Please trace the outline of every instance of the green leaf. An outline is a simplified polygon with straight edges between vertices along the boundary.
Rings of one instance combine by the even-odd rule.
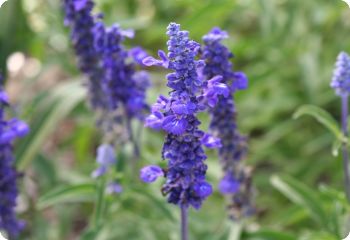
[[[134,196],[139,195],[145,197],[146,199],[156,206],[159,211],[172,222],[176,222],[175,218],[173,215],[173,214],[168,208],[167,204],[164,204],[164,201],[159,200],[158,198],[146,191],[144,190],[146,189],[135,188],[136,191],[132,194],[136,195]]]
[[[338,139],[337,139],[333,142],[332,147],[332,154],[335,158],[336,157],[339,155],[339,151],[342,146],[342,141],[341,141]]]
[[[319,201],[320,197],[318,193],[304,184],[289,176],[279,176],[273,175],[270,180],[272,185],[284,195],[293,202],[305,208],[313,218],[316,222],[320,223],[323,228],[328,229],[328,221],[327,214],[325,210]]]
[[[319,122],[331,131],[336,137],[338,139],[345,142],[345,138],[342,133],[340,129],[337,121],[326,111],[316,106],[310,105],[303,105],[305,106],[301,106],[293,115],[294,120],[295,119],[300,117],[301,116],[305,115],[309,115],[313,117]]]
[[[59,187],[45,194],[41,197],[40,197],[36,206],[38,210],[42,210],[43,209],[54,205],[59,204],[70,202],[93,202],[94,200],[95,191],[96,189],[95,184],[91,183],[82,183],[84,184],[79,184],[75,185]]]
[[[17,161],[16,162],[19,170],[22,171],[29,165],[40,149],[47,138],[52,132],[58,128],[59,122],[63,119],[73,110],[75,106],[82,101],[85,95],[85,91],[81,86],[80,81],[72,81],[64,84],[56,89],[46,100],[52,104],[47,104],[45,109],[45,113],[43,117],[37,125],[32,128],[30,133],[28,137],[23,141],[24,146],[19,146],[19,148],[23,150],[16,156]]]
[[[246,233],[242,239],[247,240],[297,240],[297,238],[287,233],[280,232],[271,230],[261,230],[256,232],[250,233]]]

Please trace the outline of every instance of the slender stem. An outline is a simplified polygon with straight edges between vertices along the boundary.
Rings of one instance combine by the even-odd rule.
[[[131,124],[131,119],[127,119],[127,130],[129,134],[130,141],[133,143],[134,157],[134,161],[139,159],[140,155],[140,151],[137,139],[135,139]]]
[[[181,239],[184,240],[188,240],[188,214],[187,207],[183,206],[181,206]]]
[[[349,202],[350,202],[350,184],[349,159],[349,155],[347,145],[348,144],[344,142],[342,143],[343,161],[343,165],[345,177],[345,190],[346,196]],[[348,137],[348,131],[347,127],[348,119],[348,96],[342,96],[342,110],[341,117],[342,127],[342,131],[345,137]]]
[[[103,176],[102,178],[98,180],[97,187],[97,193],[95,207],[93,219],[93,224],[95,229],[98,229],[103,215],[105,203],[104,191],[105,191],[106,182]]]
[[[240,240],[241,238],[243,226],[242,222],[236,221],[238,222],[232,222],[231,228],[230,230],[230,234],[228,239],[231,240]]]

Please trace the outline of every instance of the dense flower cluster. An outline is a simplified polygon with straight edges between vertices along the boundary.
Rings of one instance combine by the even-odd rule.
[[[343,52],[342,52],[338,55],[331,83],[331,87],[335,89],[337,95],[342,96],[348,96],[350,92],[350,57],[347,53]]]
[[[140,47],[136,47],[128,51],[124,48],[123,43],[125,37],[132,38],[134,33],[130,30],[122,30],[117,24],[107,28],[102,21],[102,15],[93,16],[92,11],[94,4],[91,0],[64,0],[64,7],[66,15],[65,20],[66,24],[71,27],[71,37],[78,60],[80,70],[88,77],[88,83],[90,100],[90,104],[97,115],[97,125],[102,130],[105,142],[116,144],[122,144],[129,140],[133,142],[131,124],[131,120],[135,118],[143,120],[144,112],[148,107],[145,101],[145,94],[146,90],[149,86],[148,74],[143,71],[136,71],[136,67],[135,63],[140,64],[147,55]],[[101,157],[97,155],[97,161],[100,167],[95,170],[92,175],[96,177],[102,176],[112,164],[101,164]],[[138,145],[134,142],[136,157],[138,154]],[[103,144],[97,152],[101,152],[107,145]],[[109,162],[109,158],[102,161]],[[129,60],[133,58],[133,62]]]
[[[203,66],[203,61],[199,61],[195,59],[200,48],[199,44],[189,39],[189,33],[186,31],[180,31],[180,25],[171,22],[167,29],[167,35],[170,37],[167,43],[169,52],[167,56],[163,51],[159,51],[160,60],[149,57],[145,58],[143,62],[146,65],[155,65],[162,66],[173,71],[167,75],[168,82],[167,86],[172,89],[169,98],[161,95],[152,107],[152,113],[146,120],[146,125],[155,129],[162,129],[167,133],[162,152],[162,158],[168,160],[168,168],[163,170],[156,166],[149,166],[142,169],[140,173],[141,179],[146,182],[151,182],[156,180],[160,176],[165,176],[167,180],[162,189],[163,194],[168,195],[168,202],[184,207],[192,206],[197,209],[201,207],[202,201],[212,193],[212,188],[205,178],[207,167],[204,162],[206,156],[202,147],[203,145],[209,147],[216,147],[220,146],[220,141],[198,129],[200,122],[196,116],[198,112],[206,109],[208,105],[214,105],[220,94],[227,94],[228,90],[226,86],[218,83],[221,77],[216,77],[210,80],[210,84],[205,84],[198,73]]]
[[[145,102],[145,92],[149,84],[148,76],[146,72],[142,71],[136,72],[134,64],[126,62],[128,56],[131,55],[136,61],[140,61],[140,58],[144,58],[146,55],[141,48],[132,49],[130,54],[124,48],[122,44],[125,37],[131,38],[134,34],[132,30],[123,30],[117,25],[106,28],[102,22],[98,22],[95,26],[93,30],[95,38],[94,46],[97,51],[102,57],[102,65],[103,71],[102,88],[107,97],[110,111],[116,111],[121,105],[124,109],[124,114],[129,119],[135,117],[143,119],[143,110],[147,109],[147,105]]]
[[[90,0],[64,0],[65,18],[65,24],[71,28],[71,38],[78,60],[79,69],[89,78],[87,83],[89,91],[89,102],[92,108],[96,110],[102,110],[106,108],[107,104],[106,96],[102,88],[101,81],[103,74],[102,70],[100,67],[100,59],[99,55],[94,47],[94,34],[92,30],[96,23],[98,16],[92,16],[92,10],[95,4]]]
[[[222,75],[221,83],[226,84],[230,89],[230,94],[227,96],[220,96],[217,105],[211,109],[211,121],[210,128],[214,136],[221,139],[222,146],[219,149],[219,155],[221,164],[224,172],[224,176],[219,184],[219,189],[223,195],[228,195],[231,199],[231,203],[229,207],[231,211],[230,217],[234,218],[239,218],[243,216],[251,214],[252,210],[251,193],[252,195],[251,178],[251,172],[250,168],[245,167],[241,160],[245,158],[247,150],[246,141],[246,137],[242,136],[239,132],[236,125],[236,111],[233,99],[233,95],[236,90],[246,89],[248,81],[244,73],[240,72],[234,72],[230,60],[234,55],[220,42],[224,39],[228,37],[227,33],[217,28],[213,28],[208,34],[203,37],[204,45],[202,52],[202,58],[206,64],[203,70],[204,76],[209,79],[216,75]]]
[[[104,132],[104,134],[109,135],[114,131],[113,138],[124,139],[123,135],[130,134],[126,125],[130,123],[131,119],[136,117],[142,119],[144,110],[148,108],[145,102],[145,91],[149,85],[149,81],[147,73],[143,71],[135,71],[135,64],[126,62],[130,56],[136,63],[140,63],[147,54],[139,47],[127,51],[122,44],[125,37],[133,37],[133,31],[127,31],[123,30],[117,25],[108,28],[103,24],[101,15],[92,16],[92,11],[94,4],[91,0],[65,0],[64,5],[66,16],[65,21],[71,28],[71,37],[78,60],[80,70],[87,75],[88,81],[90,100],[91,105],[98,115],[98,125]]]
[[[12,151],[12,143],[14,139],[21,137],[27,134],[29,130],[27,124],[17,119],[6,120],[5,115],[4,108],[9,104],[7,95],[2,88],[2,78],[0,75],[0,230],[4,230],[8,235],[10,239],[15,238],[24,226],[23,222],[16,219],[15,209],[16,205],[16,200],[18,193],[16,182],[18,174],[14,167],[14,159]]]

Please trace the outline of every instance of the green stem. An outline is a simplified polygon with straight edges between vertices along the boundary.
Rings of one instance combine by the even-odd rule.
[[[243,228],[243,224],[240,222],[232,222],[232,224],[230,230],[230,234],[228,240],[240,240],[241,238],[241,236]]]
[[[104,194],[106,185],[106,181],[104,177],[102,177],[102,178],[98,180],[97,187],[97,195],[96,200],[94,213],[93,218],[93,225],[96,231],[98,229],[103,216],[105,203],[105,199]]]

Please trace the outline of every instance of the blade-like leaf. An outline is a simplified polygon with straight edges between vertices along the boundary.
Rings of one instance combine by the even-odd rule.
[[[328,228],[328,221],[327,214],[325,210],[319,201],[320,197],[317,192],[300,182],[293,178],[289,176],[272,176],[270,180],[272,185],[289,199],[293,202],[305,208],[309,213],[315,220],[315,221],[320,223],[323,228]]]
[[[243,238],[241,239],[248,240],[297,240],[297,237],[291,235],[287,233],[280,232],[271,230],[261,230],[256,232],[250,233],[245,233]]]
[[[48,97],[48,101],[53,101],[53,103],[47,106],[48,109],[47,114],[41,122],[40,120],[40,126],[35,127],[30,133],[30,135],[26,138],[24,143],[27,146],[20,146],[23,151],[17,157],[16,163],[20,171],[23,171],[30,163],[37,154],[48,135],[58,127],[59,122],[71,112],[74,108],[79,103],[83,100],[85,93],[84,89],[81,87],[80,82],[75,81],[67,83],[60,87]]]
[[[326,111],[316,106],[310,105],[303,105],[305,106],[301,106],[293,115],[293,118],[298,118],[301,116],[305,115],[309,115],[313,117],[319,122],[327,128],[335,135],[337,139],[343,140],[344,142],[345,138],[340,130],[338,122]]]
[[[86,183],[82,184],[67,186],[60,187],[49,192],[45,194],[41,197],[39,199],[36,207],[40,210],[54,205],[59,204],[70,202],[82,202],[80,201],[88,202],[92,202],[96,199],[94,198],[95,192],[95,184],[89,183]]]

